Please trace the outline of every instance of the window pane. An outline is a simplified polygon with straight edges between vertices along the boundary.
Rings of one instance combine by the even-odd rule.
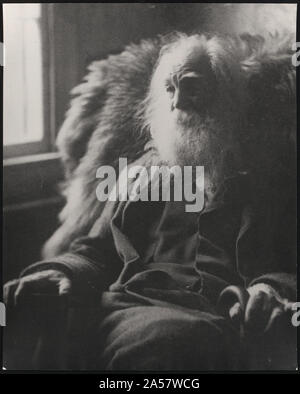
[[[18,144],[29,142],[40,141],[43,137],[43,97],[42,74],[42,52],[40,22],[40,14],[41,8],[40,4],[4,4],[3,9],[4,51],[4,134],[4,145]]]

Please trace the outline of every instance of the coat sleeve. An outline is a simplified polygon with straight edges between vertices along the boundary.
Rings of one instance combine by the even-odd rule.
[[[122,262],[117,253],[111,231],[111,222],[118,203],[112,203],[108,201],[106,206],[99,219],[97,220],[88,236],[76,239],[70,246],[69,251],[66,253],[50,259],[34,263],[26,268],[21,273],[21,277],[37,271],[48,269],[54,269],[62,271],[72,279],[72,287],[80,291],[83,290],[89,290],[102,291],[108,287],[116,278],[122,267]]]
[[[88,236],[76,239],[71,245],[68,252],[51,259],[42,261],[31,265],[21,272],[22,277],[38,270],[51,269],[56,269],[65,272],[72,280],[72,285],[78,289],[86,288],[98,290],[104,290],[117,279],[123,267],[124,262],[118,251],[118,244],[114,237],[112,229],[112,222],[118,216],[122,217],[126,202],[123,199],[115,201],[107,201],[101,215],[95,223]],[[141,165],[149,166],[155,158],[150,146],[144,155],[129,166]],[[128,194],[134,185],[134,180],[128,180]],[[121,185],[118,182],[117,191]]]

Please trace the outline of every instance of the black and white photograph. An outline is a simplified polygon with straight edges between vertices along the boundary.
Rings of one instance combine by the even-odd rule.
[[[297,40],[297,3],[133,3],[4,3],[2,56],[3,84],[3,180],[2,272],[3,294],[0,305],[3,371],[49,371],[119,373],[297,372],[298,368],[297,329],[300,323],[300,304],[297,299],[297,117],[296,72],[300,62],[300,44]],[[123,382],[103,380],[98,387],[132,389],[133,381]],[[156,388],[169,388],[170,382],[159,378]]]

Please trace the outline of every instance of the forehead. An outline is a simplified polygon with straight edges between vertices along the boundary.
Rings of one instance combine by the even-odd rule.
[[[189,38],[182,40],[176,45],[166,52],[162,57],[158,68],[159,73],[163,76],[167,76],[171,74],[181,72],[186,70],[191,71],[205,72],[210,66],[210,61],[207,48],[207,40],[203,38],[199,38],[189,37]]]

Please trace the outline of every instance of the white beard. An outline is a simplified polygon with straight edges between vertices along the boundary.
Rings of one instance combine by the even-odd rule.
[[[186,166],[204,166],[205,176],[205,190],[208,197],[212,197],[215,192],[226,176],[231,174],[232,168],[229,167],[234,163],[228,157],[236,159],[239,154],[239,150],[238,145],[234,139],[232,130],[224,126],[229,123],[221,120],[215,120],[216,116],[201,116],[194,112],[184,112],[176,109],[172,111],[162,105],[152,106],[150,128],[153,139],[159,154],[162,161],[171,166],[175,165]]]
[[[227,150],[231,137],[219,122],[207,116],[203,117],[191,112],[187,113],[176,109],[173,111],[164,111],[160,108],[152,113],[151,132],[152,136],[162,160],[171,165],[178,165],[205,166],[210,172]]]

